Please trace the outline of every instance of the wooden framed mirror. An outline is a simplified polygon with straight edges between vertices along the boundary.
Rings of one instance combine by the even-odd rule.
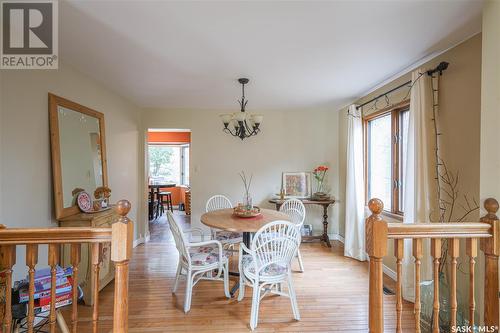
[[[72,192],[78,188],[84,189],[92,196],[96,188],[102,186],[108,186],[105,137],[104,114],[58,96],[49,93],[49,110],[54,197],[56,219],[60,219],[80,212]]]

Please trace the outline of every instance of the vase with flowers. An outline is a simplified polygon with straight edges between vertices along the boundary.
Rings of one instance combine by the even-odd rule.
[[[324,184],[326,174],[329,169],[328,167],[324,165],[320,165],[313,170],[313,175],[317,182],[316,192],[313,195],[313,199],[318,200],[328,200],[330,199],[330,195],[325,191]]]

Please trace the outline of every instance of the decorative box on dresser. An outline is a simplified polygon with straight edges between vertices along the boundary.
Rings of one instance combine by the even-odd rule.
[[[113,206],[110,209],[95,213],[81,213],[59,219],[59,227],[91,227],[100,228],[111,227],[112,223],[116,221],[119,217],[114,208]],[[83,291],[85,305],[93,305],[94,273],[91,263],[91,247],[87,244],[82,244],[81,253],[81,261],[78,267],[78,282]],[[111,261],[110,244],[104,244],[101,250],[102,262],[99,274],[99,290],[102,290],[107,284],[113,280],[114,276],[114,267]],[[62,246],[60,262],[65,267],[71,265],[70,247],[67,244]]]

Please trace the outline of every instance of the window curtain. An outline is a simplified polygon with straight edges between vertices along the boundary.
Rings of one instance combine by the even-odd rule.
[[[412,73],[413,86],[411,91],[409,117],[407,160],[404,181],[404,218],[403,223],[417,223],[430,222],[430,217],[435,216],[438,205],[435,177],[436,170],[435,143],[432,103],[432,79],[421,68]],[[415,272],[411,240],[405,240],[405,254],[403,262],[403,298],[414,302],[414,276]],[[431,278],[432,269],[431,265],[430,254],[424,252],[422,260],[421,275],[421,281]],[[424,250],[429,251],[430,246],[423,246]]]
[[[363,133],[361,116],[355,105],[350,105],[348,111],[347,153],[346,178],[346,205],[345,228],[345,234],[344,255],[362,261],[368,260],[365,250],[365,218],[364,205],[365,205],[363,149]]]

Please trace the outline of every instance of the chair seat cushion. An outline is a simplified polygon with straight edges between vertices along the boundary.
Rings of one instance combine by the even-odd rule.
[[[287,266],[278,264],[276,263],[272,263],[264,268],[260,273],[260,276],[265,277],[270,277],[287,274]],[[253,259],[251,255],[243,255],[242,262],[242,267],[244,272],[249,275],[255,276],[255,266],[253,262]]]
[[[241,243],[243,240],[242,233],[227,231],[217,231],[215,237],[216,235],[216,240],[220,241],[221,243],[228,244],[234,244]]]
[[[194,247],[189,247],[189,253],[192,265],[199,266],[204,266],[213,264],[219,262],[219,252],[218,247],[214,244],[215,245],[210,245]],[[223,262],[227,261],[228,257],[228,253],[223,250],[223,256],[222,260]]]

